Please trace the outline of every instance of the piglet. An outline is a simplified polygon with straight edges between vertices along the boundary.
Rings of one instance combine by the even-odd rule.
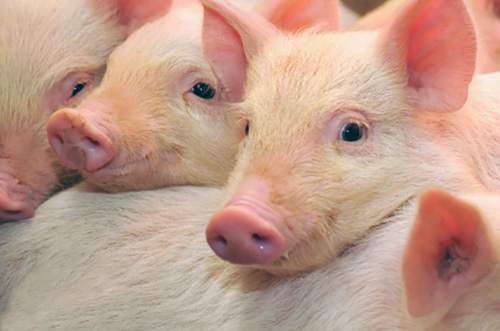
[[[403,259],[402,270],[405,297],[408,313],[429,330],[494,330],[500,327],[499,303],[500,281],[500,269],[498,263],[500,256],[500,247],[498,243],[500,236],[500,196],[490,193],[476,194],[458,197],[440,189],[427,189],[420,197],[417,214],[408,241]],[[479,312],[473,315],[471,311]]]
[[[198,185],[223,186],[233,166],[238,144],[245,135],[246,122],[241,120],[241,115],[233,110],[232,104],[242,100],[244,80],[241,71],[231,71],[233,58],[217,40],[219,36],[214,34],[212,43],[206,45],[212,61],[208,61],[203,54],[201,41],[203,8],[198,2],[181,0],[171,1],[170,13],[137,31],[110,56],[108,68],[100,87],[76,109],[68,108],[60,110],[52,115],[47,125],[47,131],[50,144],[63,164],[70,168],[80,170],[88,181],[108,192],[149,189],[173,185]],[[248,13],[249,20],[256,26],[267,20],[284,31],[292,31],[311,24],[313,18],[320,18],[323,25],[329,24],[327,18],[335,17],[336,12],[318,7],[319,1],[296,1],[288,2],[272,0],[262,4],[258,10],[260,14]],[[227,67],[220,69],[219,63],[226,63]],[[309,9],[305,13],[298,9]]]
[[[221,31],[233,30],[234,34],[224,34],[227,47],[234,49],[234,54],[244,54],[247,63],[236,56],[234,70],[247,71],[248,78],[245,90],[245,100],[239,106],[247,121],[248,133],[240,146],[237,163],[226,188],[225,206],[213,216],[206,229],[207,241],[219,257],[232,263],[247,264],[281,275],[313,269],[331,261],[427,185],[436,184],[452,191],[484,189],[500,190],[500,139],[495,128],[500,125],[500,96],[496,90],[500,83],[499,74],[485,75],[472,82],[475,66],[475,33],[467,10],[462,0],[413,0],[407,3],[386,28],[376,31],[314,33],[309,31],[285,36],[268,24],[255,29],[238,9],[217,1],[205,1],[207,30]]]
[[[100,81],[108,55],[127,35],[127,29],[137,28],[146,21],[145,8],[156,5],[158,13],[165,9],[163,2],[147,1],[142,2],[121,0],[113,1],[81,0],[74,1],[2,0],[0,4],[0,222],[18,220],[31,217],[38,205],[53,193],[77,181],[79,177],[76,172],[67,170],[58,162],[47,141],[45,126],[50,115],[62,106],[74,106]]]
[[[419,215],[405,254],[404,253],[417,208],[414,196],[337,259],[311,272],[282,277],[244,266],[225,263],[207,248],[202,228],[216,209],[223,192],[216,188],[187,186],[112,194],[96,193],[81,185],[57,195],[42,205],[33,221],[5,224],[0,228],[0,325],[7,330],[46,329],[56,328],[65,330],[116,329],[146,330],[157,329],[182,330],[429,330],[496,330],[499,326],[497,310],[499,306],[497,252],[492,227],[479,221],[478,214],[458,200],[436,197],[435,191],[426,191],[420,199]],[[445,306],[439,308],[431,302],[444,296],[428,299],[433,286],[448,289]],[[486,209],[485,218],[500,214],[498,198],[486,200],[478,200]],[[455,253],[472,258],[467,261],[454,260]],[[435,278],[435,273],[451,280],[447,283]],[[423,230],[416,230],[422,222],[431,223]],[[437,308],[440,314],[422,317]]]

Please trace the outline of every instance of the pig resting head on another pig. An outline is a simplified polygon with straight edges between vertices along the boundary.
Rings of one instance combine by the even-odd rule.
[[[387,29],[377,32],[318,33],[307,31],[293,35],[282,34],[271,26],[255,28],[237,9],[216,1],[202,0],[206,8],[206,29],[233,29],[234,34],[225,34],[228,47],[232,47],[248,61],[247,82],[245,100],[239,105],[248,122],[247,135],[240,146],[237,163],[227,186],[226,205],[213,216],[206,229],[208,243],[220,257],[233,263],[252,265],[280,275],[312,269],[327,263],[395,211],[429,182],[446,183],[450,189],[479,185],[469,169],[459,161],[461,156],[445,153],[435,146],[424,125],[426,114],[447,115],[442,113],[459,110],[467,99],[468,87],[474,73],[475,41],[473,26],[462,1],[410,1]],[[246,62],[240,61],[239,70],[246,70]],[[324,0],[325,6],[335,6],[334,2]],[[204,42],[213,42],[208,36]]]
[[[88,181],[106,191],[114,192],[157,188],[172,185],[199,185],[220,186],[224,184],[233,165],[238,143],[244,136],[245,123],[238,120],[240,115],[231,110],[231,102],[240,101],[242,86],[229,86],[220,81],[202,54],[201,43],[202,5],[175,2],[167,15],[137,30],[111,54],[106,73],[100,86],[76,109],[63,109],[55,113],[49,121],[47,128],[50,143],[63,163],[68,167],[79,169]]]
[[[158,188],[171,185],[198,185],[223,186],[234,165],[238,144],[245,135],[246,123],[232,105],[242,100],[245,73],[231,68],[234,58],[218,40],[220,36],[215,35],[212,42],[203,45],[214,56],[205,57],[202,47],[202,34],[210,34],[210,30],[202,29],[203,8],[198,2],[174,1],[167,15],[138,30],[111,55],[108,67],[101,86],[76,109],[62,109],[52,116],[48,124],[49,141],[62,162],[68,167],[79,169],[88,181],[109,192]],[[256,26],[266,23],[277,26],[284,31],[294,31],[310,23],[311,15],[319,16],[324,21],[333,16],[331,11],[317,6],[317,2],[272,0],[261,5],[257,10],[261,14],[246,12],[248,19]],[[288,16],[290,11],[295,12],[300,19],[290,20]],[[304,4],[313,11],[298,11],[297,5],[304,9]],[[234,34],[230,29],[221,34]],[[224,68],[218,65],[221,61],[225,63]]]

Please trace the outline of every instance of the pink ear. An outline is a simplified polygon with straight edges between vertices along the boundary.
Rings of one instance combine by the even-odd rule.
[[[459,110],[464,104],[468,96],[468,87],[474,74],[476,54],[476,40],[472,21],[462,0],[410,0],[398,13],[392,23],[382,34],[380,38],[383,53],[386,61],[403,63],[406,67],[408,78],[408,86],[416,96],[418,109],[442,112]]]
[[[336,31],[339,26],[339,18],[337,4],[337,0],[269,0],[258,6],[256,11],[276,26],[283,31],[295,32],[306,27],[316,27],[321,31]]]
[[[429,189],[420,196],[418,213],[406,247],[402,265],[402,273],[406,294],[408,310],[413,317],[420,317],[433,313],[449,302],[458,298],[487,273],[492,261],[492,249],[486,226],[481,215],[477,209],[469,203],[461,200],[439,189]]]
[[[205,9],[204,16],[202,40],[204,53],[209,62],[213,65],[215,71],[218,77],[222,82],[225,92],[224,94],[227,98],[229,102],[238,102],[242,100],[243,92],[243,87],[246,80],[246,70],[248,59],[257,53],[260,47],[273,35],[277,33],[276,28],[271,24],[261,17],[254,13],[245,11],[236,7],[213,0],[202,0]]]
[[[164,15],[169,12],[170,9],[174,0],[117,0],[117,4],[120,21],[126,25],[127,25],[129,33],[130,33],[146,23]]]

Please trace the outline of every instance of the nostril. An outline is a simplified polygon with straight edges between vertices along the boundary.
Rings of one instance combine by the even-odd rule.
[[[59,134],[50,134],[49,132],[49,142],[54,149],[59,148],[64,144],[64,140],[63,137]]]
[[[253,239],[258,242],[263,243],[267,242],[267,241],[266,237],[261,236],[258,234],[254,233],[252,236]]]
[[[219,236],[216,240],[218,243],[224,246],[227,246],[227,241],[223,236]]]
[[[57,142],[61,144],[64,142],[64,141],[61,135],[57,134],[54,136],[54,138],[56,141]]]
[[[225,252],[229,249],[228,246],[229,246],[227,241],[225,237],[221,235],[214,237],[213,240],[208,240],[209,244],[214,251],[215,252],[218,254],[226,254],[223,252]]]
[[[89,137],[87,137],[87,139],[91,144],[95,146],[99,146],[100,144],[98,141],[93,139]]]

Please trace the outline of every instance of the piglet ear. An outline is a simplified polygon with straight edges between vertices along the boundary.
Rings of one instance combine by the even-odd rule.
[[[379,40],[384,60],[388,62],[396,62],[402,64],[406,69],[408,80],[408,87],[416,97],[418,109],[440,112],[456,111],[464,105],[468,97],[468,87],[474,74],[476,54],[476,40],[472,21],[462,0],[410,0],[397,14],[392,23],[382,33]]]
[[[415,317],[419,317],[431,314],[455,300],[465,292],[474,284],[488,273],[493,257],[491,242],[488,235],[488,229],[478,209],[469,203],[459,199],[439,189],[429,189],[421,194],[418,211],[404,254],[402,266],[402,273],[406,296],[408,312]]]
[[[144,24],[157,18],[167,14],[175,1],[173,0],[116,0],[117,9],[121,23],[126,24],[129,34]]]
[[[248,60],[256,54],[264,43],[278,32],[273,25],[255,13],[246,11],[231,5],[214,0],[200,0],[204,7],[204,19],[202,33],[203,50],[206,58],[212,65],[225,90],[224,94],[229,102],[240,102],[243,97],[243,88],[246,81],[246,71]]]
[[[272,23],[282,31],[295,32],[304,28],[311,27],[315,27],[321,31],[336,31],[339,27],[339,18],[337,0],[268,0],[257,7],[256,11],[270,22]]]

